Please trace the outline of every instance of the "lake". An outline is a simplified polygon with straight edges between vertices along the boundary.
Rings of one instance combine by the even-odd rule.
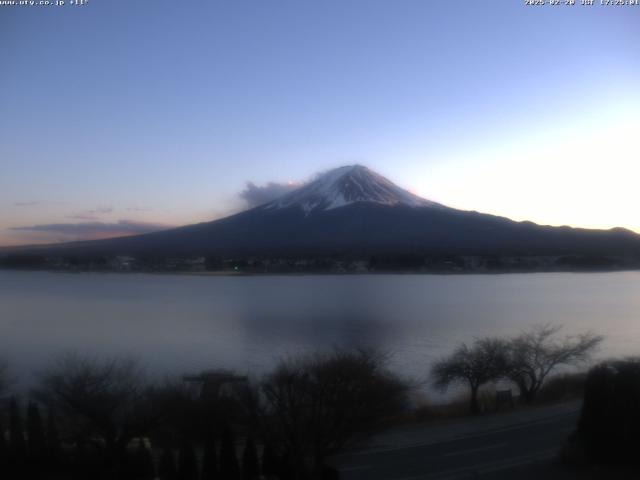
[[[548,322],[562,324],[568,334],[590,330],[607,336],[598,356],[640,354],[640,272],[570,274],[564,273],[485,275],[221,276],[28,272],[0,271],[0,356],[8,360],[14,374],[24,379],[49,365],[56,355],[70,351],[112,356],[128,355],[138,357],[155,373],[179,373],[222,367],[259,375],[285,355],[338,347],[378,347],[393,354],[392,365],[398,372],[424,379],[433,359],[449,352],[458,342],[473,340],[474,336],[515,334],[536,324]]]

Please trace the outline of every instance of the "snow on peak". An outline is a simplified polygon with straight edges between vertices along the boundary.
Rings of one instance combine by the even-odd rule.
[[[438,204],[419,197],[397,186],[387,179],[364,166],[358,165],[352,165],[334,169],[318,176],[315,180],[288,194],[268,204],[263,208],[272,209],[280,209],[294,207],[299,207],[307,214],[313,211],[322,211],[334,209],[358,202],[367,202],[393,206],[398,205],[404,205],[414,207],[443,207]]]

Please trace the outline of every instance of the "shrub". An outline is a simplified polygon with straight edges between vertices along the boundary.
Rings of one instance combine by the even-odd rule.
[[[636,360],[605,362],[591,369],[586,380],[584,401],[578,427],[578,435],[589,459],[599,463],[626,464],[639,462],[637,453],[640,442],[640,361]]]
[[[539,403],[551,403],[580,398],[584,395],[585,382],[587,377],[586,373],[581,372],[579,373],[568,373],[552,377],[548,379],[539,392],[536,401]]]

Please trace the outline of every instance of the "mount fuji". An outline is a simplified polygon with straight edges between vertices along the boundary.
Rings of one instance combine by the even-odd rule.
[[[529,222],[516,222],[506,218],[470,211],[457,210],[419,197],[401,188],[382,176],[363,166],[354,165],[335,169],[320,175],[314,180],[283,196],[261,206],[218,220],[136,236],[44,246],[30,249],[41,254],[86,256],[101,255],[109,256],[120,255],[164,257],[216,256],[221,257],[272,257],[303,258],[335,256],[366,258],[373,255],[467,255],[493,256],[608,255],[640,258],[640,236],[625,229],[597,230],[542,226]]]
[[[397,186],[384,177],[361,165],[354,165],[334,169],[320,176],[313,182],[266,205],[264,208],[274,210],[292,208],[302,209],[306,214],[338,208],[359,202],[391,206],[430,207],[442,207],[441,205],[419,197]]]

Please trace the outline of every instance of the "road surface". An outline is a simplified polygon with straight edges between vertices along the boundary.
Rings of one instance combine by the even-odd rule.
[[[429,423],[389,432],[378,436],[366,447],[335,458],[343,480],[448,480],[470,478],[513,478],[514,471],[525,472],[536,472],[537,476],[550,469],[554,458],[576,425],[580,406],[579,402],[530,410],[477,418],[459,419],[451,422]],[[549,474],[545,479],[556,478],[556,474]],[[518,479],[526,476],[519,472]]]

